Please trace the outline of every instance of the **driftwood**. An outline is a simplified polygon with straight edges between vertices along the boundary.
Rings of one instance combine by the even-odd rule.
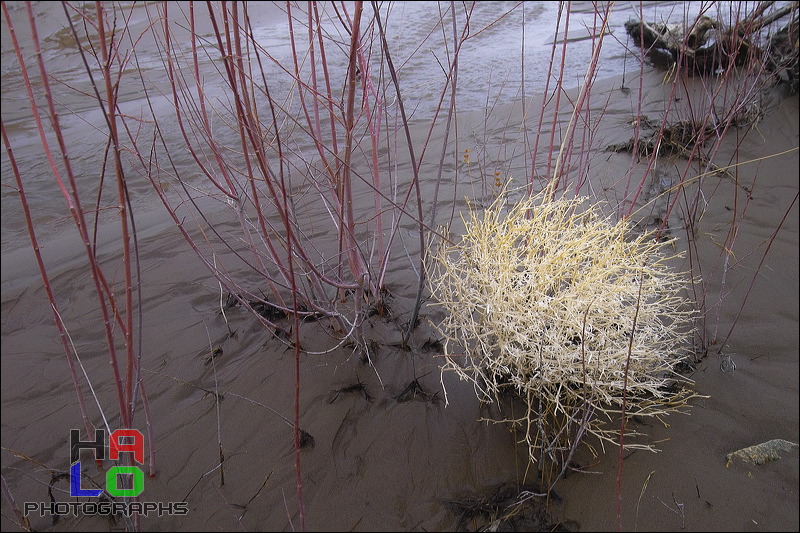
[[[697,18],[691,25],[655,23],[631,20],[625,23],[626,31],[635,45],[643,48],[656,66],[671,67],[676,63],[687,68],[688,73],[695,75],[706,75],[716,73],[733,65],[740,66],[745,64],[752,58],[767,58],[768,68],[781,72],[796,89],[797,81],[798,35],[798,15],[800,11],[800,2],[793,2],[766,15],[767,9],[775,2],[762,2],[752,13],[732,26],[728,26],[705,15]],[[760,30],[790,14],[790,21],[767,42],[759,42]]]
[[[605,150],[618,153],[623,152],[636,152],[643,157],[648,157],[654,153],[658,156],[685,155],[690,153],[695,144],[703,145],[715,129],[709,125],[701,129],[700,124],[689,120],[681,120],[674,124],[665,127],[659,132],[636,139],[632,139],[625,143],[609,145]]]
[[[730,465],[735,459],[739,459],[744,462],[756,465],[762,465],[770,461],[775,461],[780,459],[779,452],[791,452],[798,447],[798,444],[781,439],[774,439],[769,441],[756,445],[741,449],[726,455],[726,467]]]
[[[800,93],[800,61],[798,61],[800,54],[800,13],[795,9],[791,21],[770,38],[770,53],[768,57],[768,69],[775,74],[778,79],[789,84],[794,93]],[[792,4],[797,6],[798,2]]]

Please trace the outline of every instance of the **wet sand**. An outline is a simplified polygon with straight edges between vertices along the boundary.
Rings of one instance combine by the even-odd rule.
[[[626,455],[623,464],[622,513],[624,530],[773,531],[798,529],[798,452],[780,453],[781,459],[758,466],[736,462],[726,467],[725,454],[779,437],[798,443],[798,206],[793,206],[748,295],[749,282],[762,256],[765,244],[798,190],[798,155],[796,150],[789,155],[741,167],[737,179],[748,185],[758,173],[752,192],[753,201],[734,253],[744,268],[726,283],[735,287],[722,308],[720,331],[732,324],[745,293],[748,300],[725,346],[709,346],[709,355],[698,364],[692,376],[695,391],[709,398],[693,401],[689,416],[670,416],[667,428],[657,423],[641,428],[662,452],[655,454],[639,451]],[[611,451],[587,468],[599,474],[573,475],[561,486],[565,496],[564,515],[581,523],[584,529],[597,530],[616,528],[617,492],[617,449]],[[798,102],[796,96],[777,102],[741,148],[740,160],[751,160],[798,147]],[[708,260],[722,255],[716,244],[724,234],[733,199],[730,186],[710,204],[697,238],[701,254]],[[707,272],[712,287],[709,300],[719,299],[720,273]],[[735,370],[727,373],[721,368],[725,354],[735,362]],[[708,327],[714,328],[716,308],[707,313]]]
[[[794,204],[762,264],[765,246],[798,191],[798,98],[773,88],[766,99],[764,117],[739,148],[739,161],[752,160],[795,149],[783,155],[738,167],[737,181],[750,187],[752,198],[736,241],[736,265],[725,279],[726,294],[718,320],[715,305],[710,303],[705,327],[725,333],[738,320],[725,346],[710,346],[691,374],[697,394],[708,397],[692,400],[688,414],[634,424],[661,452],[625,451],[621,489],[623,530],[772,531],[798,530],[798,449],[763,465],[726,464],[726,453],[775,438],[798,442],[798,206]],[[301,358],[301,427],[314,438],[301,452],[306,527],[310,530],[472,530],[489,526],[496,517],[478,512],[479,503],[539,488],[526,472],[527,451],[506,425],[480,421],[502,417],[496,405],[480,405],[469,386],[445,374],[449,405],[443,403],[437,350],[423,347],[434,335],[428,320],[437,320],[437,309],[425,306],[409,352],[399,348],[402,324],[410,318],[417,278],[407,262],[397,261],[388,274],[392,313],[370,319],[364,335],[374,342],[369,366],[348,346]],[[154,212],[142,225],[144,368],[155,423],[157,477],[145,480],[145,501],[188,501],[188,516],[143,519],[143,530],[293,530],[299,528],[292,429],[294,378],[294,354],[238,306],[220,314],[220,289],[176,231]],[[45,297],[29,252],[3,253],[2,338],[2,471],[18,502],[48,500],[49,469],[63,471],[69,467],[68,431],[79,423],[76,401]],[[564,479],[549,502],[535,498],[521,511],[517,528],[616,529],[618,449],[609,446],[596,460],[584,447],[575,461],[583,470]],[[62,258],[53,276],[90,376],[109,374],[85,270],[71,257],[68,235],[45,244],[46,253]],[[597,83],[592,96],[607,109],[595,140],[593,188],[601,199],[612,200],[615,178],[628,170],[630,154],[608,154],[603,147],[629,139],[633,131],[625,126],[637,97],[620,90],[620,78]],[[723,282],[716,269],[731,215],[734,181],[721,177],[694,236],[700,258],[707,266],[707,302],[717,302]],[[511,109],[485,125],[480,114],[460,116],[462,133],[461,147],[475,146],[484,138],[486,154],[499,154],[520,131],[508,122]],[[53,525],[49,518],[30,517],[36,530],[107,530],[121,527],[99,518],[69,517]],[[322,323],[307,323],[301,327],[301,344],[308,352],[328,350],[335,343]],[[645,76],[647,111],[656,114],[666,93],[659,72]],[[110,379],[93,383],[103,405],[116,405]],[[677,213],[671,226],[682,247],[686,238]],[[737,365],[733,372],[723,372],[719,349]],[[4,500],[2,530],[16,530]],[[223,486],[219,468],[219,441],[225,453]],[[65,502],[69,495],[56,490],[55,499]],[[760,271],[751,290],[748,285],[756,268]],[[509,156],[508,169],[523,164]],[[62,491],[69,487],[62,480],[54,485]],[[217,415],[214,390],[221,396]],[[210,346],[222,349],[212,359]],[[449,199],[439,209],[450,212]]]

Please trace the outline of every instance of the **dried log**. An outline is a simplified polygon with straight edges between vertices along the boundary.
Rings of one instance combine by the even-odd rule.
[[[785,29],[793,25],[794,31],[789,33],[794,36],[793,46],[789,52],[793,54],[795,66],[797,57],[796,34],[797,16],[800,11],[800,2],[794,2],[765,15],[765,11],[775,2],[762,2],[750,15],[732,27],[727,27],[722,23],[707,16],[698,17],[692,25],[687,28],[680,24],[648,23],[643,20],[638,21],[630,20],[625,23],[626,31],[636,45],[642,47],[653,62],[658,66],[670,67],[679,62],[687,67],[687,71],[691,74],[707,75],[734,65],[743,65],[752,57],[761,57],[764,51],[753,42],[756,35],[761,29],[790,14],[794,14],[792,20]],[[773,62],[784,66],[787,62],[783,57]],[[785,45],[781,53],[784,57],[787,52]],[[767,47],[768,52],[774,47]]]

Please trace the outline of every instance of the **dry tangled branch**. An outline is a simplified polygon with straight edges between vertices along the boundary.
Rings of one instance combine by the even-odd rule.
[[[480,400],[493,401],[503,392],[515,392],[527,405],[527,416],[520,420],[533,462],[544,456],[561,465],[587,432],[607,441],[617,432],[606,425],[625,403],[628,415],[657,416],[681,409],[692,394],[681,385],[688,382],[673,370],[686,352],[691,331],[691,310],[684,292],[686,277],[670,268],[670,243],[656,241],[652,235],[631,236],[633,226],[624,221],[613,223],[601,216],[597,205],[586,206],[583,199],[549,199],[544,193],[505,208],[506,200],[502,197],[482,212],[471,210],[464,234],[456,244],[442,244],[432,256],[430,282],[434,298],[447,314],[436,327],[444,338],[445,371],[454,371],[463,379],[471,381]]]
[[[721,19],[714,19],[705,15],[699,16],[690,24],[669,24],[658,22],[648,23],[643,20],[630,20],[625,23],[625,28],[634,45],[642,47],[655,64],[670,68],[674,63],[685,62],[690,74],[709,75],[734,65],[741,66],[754,58],[766,58],[767,70],[775,73],[779,78],[789,82],[795,92],[797,92],[798,45],[797,30],[800,17],[800,3],[795,1],[776,7],[774,2],[755,3],[755,8],[747,15],[737,12],[727,24]],[[788,16],[790,21],[768,39],[764,40],[764,29]]]

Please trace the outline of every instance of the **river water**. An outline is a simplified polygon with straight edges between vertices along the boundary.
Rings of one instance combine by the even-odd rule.
[[[566,90],[582,84],[602,23],[591,2],[572,2],[568,10],[556,2],[482,2],[454,6],[459,36],[469,13],[468,37],[460,50],[456,101],[458,113],[477,112],[487,114],[533,95],[552,92],[557,83]],[[80,188],[92,190],[100,165],[97,156],[105,150],[102,113],[98,110],[90,80],[60,4],[42,2],[33,4],[43,57],[53,84],[54,98]],[[426,125],[437,112],[445,85],[444,65],[453,47],[451,4],[431,2],[399,2],[382,5],[382,14],[410,121]],[[26,170],[26,184],[34,218],[41,220],[40,238],[51,237],[66,221],[59,189],[49,180],[49,165],[42,155],[26,92],[6,23],[2,35],[2,115],[18,164]],[[120,110],[133,117],[148,116],[150,104],[159,116],[170,113],[169,83],[164,62],[151,27],[160,14],[157,4],[117,4],[119,14],[126,13],[130,35],[136,39],[136,65],[149,88],[149,104],[138,78],[130,77],[119,89]],[[284,5],[261,1],[250,7],[254,35],[265,51],[271,91],[288,105],[291,112],[299,112],[291,79],[292,54]],[[639,11],[631,5],[615,4],[610,10],[595,78],[599,79],[639,70],[638,50],[631,45],[622,25]],[[28,244],[27,230],[13,186],[8,157],[2,153],[2,239],[4,255]],[[729,18],[736,12],[731,3],[717,3],[710,8],[702,2],[646,2],[641,9],[647,21],[690,19],[701,11]],[[208,18],[198,9],[198,32],[202,37],[199,68],[207,97],[225,106],[225,85],[214,81],[219,74]],[[343,45],[347,37],[336,12],[327,4],[322,11],[323,29],[335,44],[327,54],[332,79],[343,79],[348,60]],[[26,13],[20,1],[8,4],[41,110],[44,105]],[[187,7],[179,2],[167,10],[177,36],[179,54],[190,54],[190,45],[181,29],[187,27]],[[148,211],[157,202],[147,180],[129,180],[135,207]],[[181,143],[180,133],[173,120],[160,124],[168,144]],[[172,156],[179,167],[193,163],[186,150],[175,150]],[[373,39],[371,53],[378,69],[377,42]],[[293,14],[301,23],[305,14],[298,6]],[[123,52],[132,48],[125,38],[119,44]],[[560,44],[566,40],[569,52],[562,57]],[[307,152],[311,144],[301,142],[298,151]]]

